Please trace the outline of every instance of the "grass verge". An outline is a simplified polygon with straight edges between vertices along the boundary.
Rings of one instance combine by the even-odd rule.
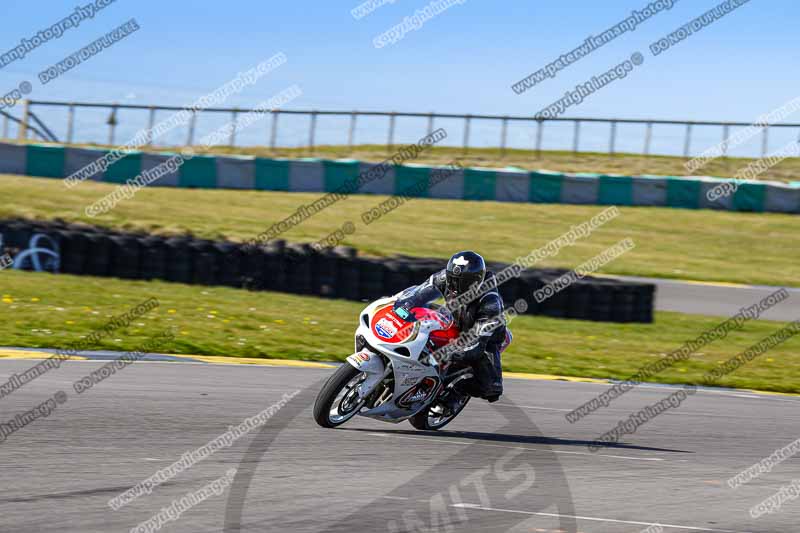
[[[621,216],[538,266],[573,268],[623,239],[631,236],[637,247],[600,269],[603,273],[730,282],[800,286],[800,262],[796,261],[800,242],[800,217],[795,215],[765,214],[641,207],[621,207]],[[359,216],[388,198],[375,195],[352,195],[307,219],[280,236],[293,241],[318,241],[351,220],[356,230],[342,242],[370,255],[385,256],[398,254],[446,258],[458,250],[473,249],[493,261],[511,261],[543,245],[603,210],[602,206],[509,203],[414,199],[367,226]],[[178,233],[188,231],[206,238],[252,239],[302,206],[314,202],[321,194],[165,188],[147,187],[102,216],[91,218],[84,214],[85,207],[114,190],[115,185],[88,181],[68,191],[60,180],[0,175],[0,211],[0,218],[14,216],[45,219],[57,217],[123,229],[140,229],[156,233]]]
[[[357,314],[365,304],[284,294],[153,282],[142,282],[13,271],[0,271],[0,345],[36,348],[67,346],[148,297],[158,298],[160,306],[99,342],[95,349],[133,350],[168,327],[174,328],[176,340],[160,349],[163,353],[328,360],[341,360],[351,353]],[[723,321],[719,318],[659,312],[654,324],[616,324],[525,316],[517,318],[511,325],[515,340],[504,356],[504,368],[509,371],[605,378],[627,378],[644,365],[680,347],[682,343]],[[720,381],[718,385],[786,392],[800,392],[800,337],[796,337],[776,347]],[[699,379],[706,372],[782,327],[782,322],[756,321],[703,348],[689,360],[675,365],[652,379],[663,383],[684,383]]]

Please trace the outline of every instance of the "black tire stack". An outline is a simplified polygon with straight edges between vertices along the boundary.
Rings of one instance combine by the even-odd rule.
[[[60,221],[32,221],[15,219],[0,221],[0,230],[6,251],[13,255],[28,248],[31,236],[38,233],[50,236],[60,247],[60,272],[76,275],[107,276],[125,279],[162,280],[187,284],[217,285],[254,290],[267,290],[368,302],[382,296],[391,295],[421,282],[445,266],[445,260],[402,256],[385,259],[359,257],[354,249],[343,247],[318,250],[309,245],[275,240],[260,248],[227,241],[211,241],[187,235],[164,237],[137,233],[113,231],[109,229]],[[527,314],[576,319],[617,322],[652,322],[655,287],[650,284],[628,282],[607,278],[586,277],[574,282],[540,303],[535,300],[533,293],[569,271],[556,269],[531,269],[499,286],[499,292],[508,306],[522,298],[528,302]],[[493,262],[490,266],[496,273],[507,265]]]

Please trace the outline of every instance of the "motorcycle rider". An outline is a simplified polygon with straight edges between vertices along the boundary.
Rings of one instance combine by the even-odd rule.
[[[491,402],[497,401],[503,392],[501,358],[501,352],[510,344],[511,337],[505,325],[503,314],[503,301],[497,290],[493,272],[487,271],[484,259],[474,251],[462,251],[453,255],[448,262],[446,268],[432,275],[423,285],[431,284],[445,296],[445,306],[451,312],[462,337],[469,332],[476,337],[473,342],[449,355],[449,362],[471,366],[475,377],[459,385],[460,389],[474,397],[480,397]]]

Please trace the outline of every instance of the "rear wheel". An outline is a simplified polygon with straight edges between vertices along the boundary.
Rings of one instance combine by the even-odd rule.
[[[435,401],[429,406],[410,418],[409,421],[416,429],[423,430],[437,430],[442,428],[452,421],[466,406],[470,399],[470,396],[460,393],[456,400],[449,406],[444,402],[440,400]]]
[[[332,428],[338,426],[352,418],[364,406],[364,401],[358,399],[358,387],[366,377],[366,373],[360,372],[348,363],[343,363],[327,381],[319,393],[314,405],[313,412],[316,421],[321,427]]]

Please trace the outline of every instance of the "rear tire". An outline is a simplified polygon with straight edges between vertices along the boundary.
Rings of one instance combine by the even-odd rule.
[[[413,427],[419,430],[435,431],[444,427],[457,417],[466,406],[470,400],[470,396],[465,395],[465,399],[453,414],[437,422],[430,419],[438,414],[430,411],[439,405],[435,403],[427,407],[409,419],[409,421]]]
[[[341,419],[331,420],[331,411],[334,407],[334,402],[341,392],[351,385],[350,390],[345,392],[346,396],[358,384],[352,385],[351,383],[362,373],[348,363],[344,363],[334,372],[321,389],[316,399],[313,410],[314,419],[321,426],[327,428],[334,428],[346,422],[356,414],[360,409],[364,402],[360,402],[344,413],[341,413],[341,406],[345,398],[341,399],[337,408],[341,414]]]

